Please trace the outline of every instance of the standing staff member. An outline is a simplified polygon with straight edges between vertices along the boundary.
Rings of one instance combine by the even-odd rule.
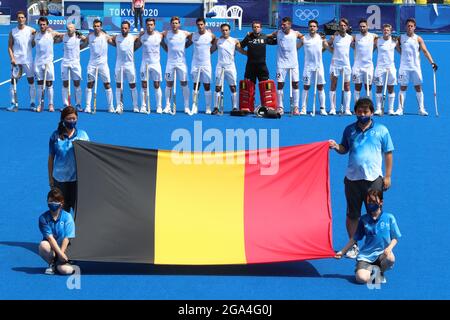
[[[9,35],[8,50],[12,68],[19,68],[19,71],[24,72],[26,75],[29,86],[30,107],[33,111],[35,108],[35,101],[36,91],[34,83],[33,56],[32,58],[33,35],[36,33],[36,30],[26,25],[26,13],[18,10],[17,15],[18,26],[11,30]],[[15,101],[14,92],[14,84],[11,82],[11,107],[6,110],[11,111],[18,111],[18,101]],[[15,81],[16,87],[18,78],[20,78],[21,74],[19,76],[13,79],[13,74],[10,81]]]
[[[358,120],[354,123],[346,127],[343,134],[341,143],[337,144],[334,140],[329,140],[330,149],[334,149],[340,154],[344,154],[349,153],[349,158],[346,176],[344,180],[347,205],[347,213],[346,226],[349,239],[351,239],[355,233],[361,213],[361,209],[363,202],[367,205],[366,199],[368,190],[372,189],[381,191],[386,190],[390,187],[393,161],[392,153],[394,148],[389,131],[383,124],[375,123],[372,118],[374,111],[373,102],[367,98],[360,98],[355,105],[354,110]],[[358,252],[358,248],[355,244],[352,249],[347,252],[347,257],[351,258],[355,258]],[[385,174],[383,179],[382,166],[382,160],[383,154],[385,159]]]
[[[145,5],[145,0],[131,0],[132,6],[132,10],[134,14],[134,27],[133,31],[136,32],[138,31],[138,22],[140,22],[141,27],[140,32],[144,31],[143,20],[143,16]]]

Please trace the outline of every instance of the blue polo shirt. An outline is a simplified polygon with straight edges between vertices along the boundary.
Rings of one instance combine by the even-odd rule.
[[[359,247],[360,251],[356,259],[359,261],[365,261],[371,263],[377,260],[377,259],[384,251],[387,246],[391,243],[392,239],[398,239],[402,237],[395,218],[391,213],[382,212],[380,216],[375,221],[370,214],[366,214],[361,217],[359,221],[356,233],[354,235],[354,240],[360,241],[364,238],[364,243]]]
[[[54,220],[50,212],[51,211],[47,211],[39,217],[39,229],[42,234],[44,239],[48,239],[46,237],[52,234],[60,247],[64,238],[75,238],[75,226],[73,218],[71,214],[61,209],[58,219]]]
[[[69,138],[66,135],[64,140],[61,140],[57,130],[51,135],[49,142],[49,154],[54,156],[53,178],[59,182],[69,182],[76,181],[77,177],[76,172],[76,166],[74,150],[73,145],[73,141],[78,140],[90,141],[87,133],[83,130],[79,130],[75,129],[73,136]]]
[[[346,175],[347,179],[352,180],[364,180],[373,181],[383,175],[382,170],[382,162],[383,154],[394,150],[393,142],[388,130],[384,125],[377,123],[372,119],[371,125],[363,132],[356,122],[346,127],[343,134],[341,143],[349,153],[348,165]]]

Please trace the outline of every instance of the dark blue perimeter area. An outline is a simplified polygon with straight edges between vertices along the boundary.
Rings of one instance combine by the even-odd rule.
[[[339,261],[332,259],[259,265],[202,267],[82,263],[81,290],[67,290],[65,277],[43,275],[45,264],[36,253],[39,237],[37,218],[46,208],[48,139],[58,122],[59,114],[44,112],[39,114],[28,111],[28,90],[23,78],[18,87],[21,110],[17,113],[4,112],[9,103],[9,83],[0,86],[2,100],[0,109],[1,147],[0,187],[2,202],[0,221],[0,298],[5,299],[94,299],[113,298],[128,299],[449,299],[450,273],[445,266],[448,259],[450,236],[448,220],[449,196],[447,191],[450,184],[448,144],[450,140],[448,89],[450,61],[446,56],[450,50],[450,37],[446,35],[425,36],[426,44],[440,67],[438,72],[439,118],[434,116],[432,71],[422,55],[424,79],[425,104],[430,113],[429,117],[418,117],[415,95],[411,87],[408,91],[405,116],[376,118],[389,128],[395,145],[392,187],[385,195],[385,209],[396,215],[403,237],[394,252],[398,260],[393,271],[387,273],[388,283],[379,290],[369,290],[366,286],[353,283],[354,261],[346,259]],[[174,117],[167,115],[146,115],[130,113],[130,90],[125,90],[126,112],[121,116],[104,112],[106,108],[104,90],[99,86],[99,112],[95,116],[80,114],[79,127],[86,130],[93,141],[112,144],[150,148],[171,149],[175,144],[171,139],[172,131],[184,127],[193,133],[194,121],[200,121],[204,131],[209,128],[226,129],[278,129],[282,146],[308,143],[332,138],[339,141],[344,127],[355,119],[347,117],[284,117],[279,120],[268,120],[251,117],[239,118],[227,116],[215,117],[200,114],[190,118],[181,112],[182,100],[181,89],[178,96],[179,113]],[[345,226],[345,203],[343,180],[348,157],[330,152],[330,177],[333,218],[333,244],[339,250],[347,241]],[[7,50],[7,35],[2,35],[0,40],[5,68],[0,68],[0,82],[7,80],[9,73]],[[268,48],[268,63],[272,78],[275,74],[276,47]],[[243,77],[246,58],[236,55],[239,78]],[[55,83],[55,106],[61,106],[61,80]],[[231,99],[227,89],[225,93],[225,111],[231,110]],[[109,59],[112,71],[115,58],[115,49],[109,48]],[[62,56],[61,44],[55,46],[55,60]],[[88,51],[81,53],[82,65],[87,66]],[[331,54],[324,53],[325,69],[328,70]],[[203,92],[200,96],[200,110],[204,111]],[[55,72],[59,79],[60,63],[55,63]],[[284,104],[288,106],[289,93],[286,89]],[[136,60],[139,68],[141,52],[137,51]],[[299,58],[302,71],[303,53],[300,49]],[[166,57],[163,53],[162,61],[164,70]],[[188,49],[188,62],[193,53]],[[213,57],[213,67],[217,59],[216,53]],[[243,37],[243,31],[235,36]],[[231,191],[225,197],[233,196]]]

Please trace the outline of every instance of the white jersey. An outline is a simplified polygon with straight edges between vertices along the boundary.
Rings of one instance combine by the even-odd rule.
[[[194,47],[192,62],[192,66],[210,66],[211,64],[210,58],[211,56],[210,50],[212,42],[213,36],[211,32],[207,31],[203,34],[199,34],[198,32],[193,33],[192,39]]]
[[[396,43],[390,36],[388,40],[383,39],[385,38],[380,37],[377,41],[377,48],[378,52],[377,59],[377,68],[381,67],[385,69],[388,68],[395,68],[394,53],[395,53]]]
[[[374,40],[376,35],[372,33],[368,33],[364,36],[361,34],[357,34],[355,37],[354,66],[361,68],[373,68],[373,60]]]
[[[66,33],[63,38],[63,43],[64,51],[62,63],[63,66],[69,66],[80,62],[80,44],[81,40],[78,36],[74,35],[70,38]]]
[[[115,39],[117,51],[116,60],[116,66],[119,65],[119,66],[132,65],[134,66],[134,45],[135,39],[136,39],[134,35],[129,34],[125,37],[122,36],[122,34],[118,34]]]
[[[401,36],[400,40],[401,42],[401,52],[400,69],[405,70],[416,70],[420,69],[420,55],[419,50],[420,48],[418,40],[418,35],[415,34],[411,37],[405,34]]]
[[[232,65],[235,63],[234,59],[237,41],[235,38],[230,37],[226,39],[224,38],[219,38],[217,42],[218,54],[218,60],[217,65],[223,66],[227,66]]]
[[[173,31],[168,31],[166,37],[166,41],[168,49],[167,64],[175,64],[180,63],[185,64],[185,48],[187,33],[179,29],[177,33],[173,33]]]
[[[280,30],[277,33],[277,44],[278,42],[277,51],[277,69],[288,68],[294,68],[298,67],[297,50],[297,39],[299,32],[292,30],[287,34]]]
[[[33,28],[28,26],[24,26],[24,28],[20,29],[17,27],[11,30],[11,34],[14,41],[13,48],[14,57],[17,64],[32,64],[32,42]]]
[[[90,33],[88,37],[90,50],[90,54],[89,65],[97,66],[103,64],[107,64],[108,52],[108,36],[104,33],[100,33],[97,37],[94,33]]]
[[[35,65],[44,65],[53,62],[54,53],[53,50],[54,40],[53,36],[51,32],[47,31],[43,34],[40,31],[35,34],[34,38],[35,44]]]
[[[350,47],[353,37],[347,34],[343,37],[342,38],[340,34],[336,34],[334,38],[333,43],[333,47],[334,49],[332,58],[331,63],[332,66],[342,67],[345,66],[350,67],[350,63],[349,54]]]
[[[142,63],[151,65],[152,64],[160,64],[160,46],[162,39],[161,33],[154,31],[150,36],[147,32],[140,37],[140,40],[142,44]]]
[[[306,34],[302,40],[303,44],[304,52],[304,69],[310,69],[314,70],[318,68],[323,69],[322,51],[323,47],[323,40],[318,33],[312,38],[310,34]]]

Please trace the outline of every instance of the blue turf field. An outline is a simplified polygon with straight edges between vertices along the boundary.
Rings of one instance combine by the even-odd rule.
[[[354,261],[346,259],[339,261],[332,259],[314,261],[245,266],[193,267],[140,265],[82,264],[81,290],[67,290],[65,277],[42,275],[45,265],[36,253],[40,236],[37,226],[37,217],[46,209],[48,137],[57,125],[59,114],[45,112],[38,114],[28,111],[28,92],[24,79],[19,82],[19,95],[21,110],[17,113],[4,112],[9,103],[9,84],[0,85],[1,102],[0,107],[1,148],[0,189],[2,202],[0,218],[0,299],[48,299],[282,299],[450,299],[450,271],[446,268],[450,238],[448,218],[450,198],[447,192],[450,184],[448,143],[450,139],[448,101],[450,62],[446,55],[450,50],[450,35],[434,35],[425,37],[427,46],[439,65],[438,82],[440,118],[434,116],[431,69],[423,56],[425,104],[430,114],[427,118],[417,116],[416,99],[411,87],[408,92],[405,116],[376,118],[389,127],[395,146],[392,188],[385,194],[385,210],[396,214],[403,237],[394,251],[398,260],[394,271],[387,273],[388,283],[379,290],[369,290],[366,286],[353,284]],[[95,116],[80,114],[79,127],[87,130],[92,140],[103,143],[150,148],[171,149],[174,145],[170,138],[172,131],[178,128],[193,129],[194,120],[201,120],[203,129],[216,128],[223,130],[227,128],[278,128],[280,132],[280,144],[284,146],[325,140],[331,138],[339,140],[345,126],[355,119],[347,117],[284,117],[280,120],[268,120],[253,118],[213,117],[202,114],[192,117],[181,114],[181,107],[176,117],[153,114],[149,116],[127,112],[120,116],[99,111]],[[332,152],[330,159],[330,173],[332,197],[334,247],[339,250],[346,242],[343,182],[347,158]],[[3,34],[0,38],[3,66],[0,70],[0,82],[7,80],[9,75],[9,62],[6,52],[7,36]],[[273,78],[275,71],[275,47],[268,49],[268,64]],[[242,79],[245,62],[244,57],[237,55],[238,73]],[[60,82],[55,83],[55,98],[57,107],[61,104]],[[99,88],[99,110],[106,110],[104,91]],[[55,48],[55,60],[62,56],[62,44]],[[324,53],[325,70],[329,69],[330,53]],[[110,47],[110,67],[114,66],[115,50]],[[88,51],[81,53],[82,65],[87,65]],[[225,110],[230,110],[230,96],[226,93]],[[61,63],[55,63],[55,71],[58,78]],[[130,93],[126,89],[125,101],[131,101]],[[300,49],[300,65],[303,65],[303,53]],[[136,61],[140,61],[141,51],[137,51]],[[183,105],[180,91],[178,106]],[[216,53],[213,57],[213,67],[217,59]],[[203,106],[203,93],[199,105]],[[288,93],[284,103],[288,106]],[[162,59],[164,69],[165,53]],[[189,48],[188,57],[193,53]]]

